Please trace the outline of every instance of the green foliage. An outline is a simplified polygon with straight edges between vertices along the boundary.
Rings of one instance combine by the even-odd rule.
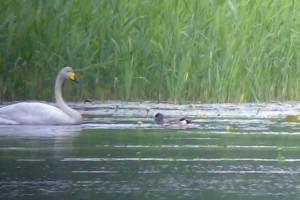
[[[282,155],[282,149],[280,148],[278,148],[278,154],[276,158],[277,161],[284,161],[285,160],[285,156]]]
[[[0,5],[0,100],[27,99],[48,99],[52,97],[54,80],[57,72],[64,65],[74,66],[78,71],[81,83],[76,89],[76,98],[132,100],[166,100],[178,102],[190,101],[213,102],[232,102],[286,100],[296,100],[300,98],[299,90],[300,60],[300,4],[297,0],[285,1],[281,0],[275,1],[271,0],[261,1],[221,0],[200,1],[196,0],[171,0],[167,1],[153,0],[113,0],[93,1],[67,0],[35,1],[1,0]],[[74,95],[74,86],[66,83],[65,96]]]

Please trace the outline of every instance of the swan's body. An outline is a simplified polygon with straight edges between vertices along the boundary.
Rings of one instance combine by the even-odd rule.
[[[74,73],[72,67],[65,67],[61,69],[57,76],[55,84],[55,96],[57,107],[47,104],[35,102],[29,103],[22,102],[0,108],[0,124],[23,125],[50,125],[73,124],[82,124],[82,117],[80,113],[73,109],[67,106],[62,98],[61,89],[64,79],[68,78],[74,81],[77,81]]]

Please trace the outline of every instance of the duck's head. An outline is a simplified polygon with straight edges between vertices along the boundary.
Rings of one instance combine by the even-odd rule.
[[[160,113],[154,113],[154,120],[156,124],[163,124],[164,122],[163,115]]]

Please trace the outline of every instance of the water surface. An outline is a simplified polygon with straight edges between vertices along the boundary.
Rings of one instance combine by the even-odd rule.
[[[296,102],[261,104],[188,104],[184,105],[129,102],[95,102],[88,104],[70,103],[84,114],[85,120],[83,125],[77,126],[0,126],[0,199],[165,199],[289,199],[299,199],[300,181],[300,132],[299,123],[287,123],[284,119],[286,115],[295,114],[300,108]],[[193,120],[193,124],[187,127],[175,126],[162,126],[153,124],[152,114],[159,111],[169,118],[177,116],[185,116]],[[278,159],[279,148],[286,159]],[[230,126],[231,130],[226,130],[225,126]],[[138,121],[144,122],[139,126]]]

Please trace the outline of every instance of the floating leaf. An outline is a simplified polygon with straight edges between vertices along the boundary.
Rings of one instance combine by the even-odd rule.
[[[300,120],[299,116],[295,115],[287,115],[285,119],[286,122],[300,122]]]

